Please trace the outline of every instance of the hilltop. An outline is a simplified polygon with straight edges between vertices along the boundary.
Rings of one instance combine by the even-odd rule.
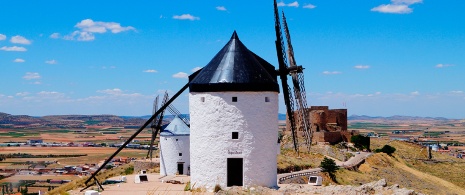
[[[147,120],[141,117],[122,117],[114,115],[57,115],[39,116],[17,115],[13,115],[5,113],[0,113],[0,128],[11,128],[15,129],[32,128],[85,128],[90,125],[109,126],[116,126],[128,128],[138,128]]]
[[[77,128],[84,128],[89,125],[114,126],[118,126],[130,128],[137,128],[152,116],[151,115],[135,116],[120,116],[108,114],[98,115],[55,115],[39,116],[17,115],[13,115],[0,112],[0,128]],[[438,124],[445,123],[464,123],[465,120],[453,119],[449,119],[442,117],[427,117],[405,116],[401,116],[397,115],[388,117],[357,115],[352,115],[348,117],[349,123],[361,123],[365,122],[382,123],[403,123],[407,122],[424,123],[434,123]],[[279,113],[278,116],[278,120],[286,120],[286,114]],[[173,119],[174,115],[164,115],[164,120],[169,121]],[[189,114],[183,114],[184,117],[189,118]]]
[[[465,160],[456,158],[445,154],[433,153],[433,161],[425,161],[427,151],[420,146],[412,143],[400,141],[390,141],[386,139],[376,139],[372,139],[371,146],[372,149],[380,148],[387,143],[397,149],[392,156],[387,155],[383,153],[377,153],[366,159],[365,163],[361,164],[356,171],[343,170],[339,170],[336,177],[339,184],[352,185],[359,185],[382,179],[386,179],[388,185],[399,184],[400,187],[410,189],[427,194],[465,194],[465,179],[463,179],[463,172],[465,169]]]

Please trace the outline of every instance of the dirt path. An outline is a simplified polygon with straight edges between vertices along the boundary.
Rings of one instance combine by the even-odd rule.
[[[393,161],[396,166],[397,167],[404,170],[405,171],[409,172],[423,180],[425,180],[442,185],[452,193],[459,194],[465,194],[465,189],[462,188],[454,184],[430,174],[425,173],[409,167],[401,163]]]

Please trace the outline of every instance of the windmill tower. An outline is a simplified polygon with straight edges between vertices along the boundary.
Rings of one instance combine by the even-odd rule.
[[[276,80],[277,76],[273,66],[246,48],[234,31],[230,40],[202,70],[194,77],[190,78],[189,108],[191,124],[190,129],[191,185],[211,189],[217,184],[222,187],[235,186],[247,186],[256,185],[272,187],[277,185],[277,158],[276,151],[278,136],[278,100],[279,86]]]
[[[184,175],[188,175],[189,173],[190,159],[189,154],[189,128],[177,115],[168,126],[165,127],[160,133],[160,175],[173,175],[177,174]]]
[[[212,190],[216,184],[222,187],[237,186],[261,186],[272,187],[277,186],[277,156],[276,152],[279,146],[278,141],[278,102],[279,86],[277,80],[278,74],[281,81],[286,110],[291,128],[295,151],[299,152],[298,136],[297,131],[304,131],[304,143],[309,151],[312,138],[305,111],[307,109],[303,73],[303,67],[296,65],[289,34],[286,23],[284,23],[288,46],[288,53],[285,48],[276,0],[274,0],[274,8],[276,41],[275,41],[279,67],[278,71],[269,63],[248,49],[239,39],[235,31],[230,40],[213,58],[205,67],[189,76],[189,80],[173,97],[168,100],[112,155],[104,162],[102,166],[85,181],[86,184],[92,180],[98,181],[95,177],[103,167],[141,132],[167,109],[170,110],[170,104],[189,87],[190,135],[190,161],[191,187],[203,187]],[[290,74],[292,76],[293,94],[287,78]],[[291,60],[288,65],[286,52]],[[159,131],[155,130],[153,140]],[[298,113],[294,119],[294,111]],[[90,184],[81,191],[91,186]],[[294,99],[296,104],[294,108]]]

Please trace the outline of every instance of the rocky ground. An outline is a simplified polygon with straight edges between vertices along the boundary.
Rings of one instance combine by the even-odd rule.
[[[224,191],[220,191],[216,194],[222,195],[231,194],[288,194],[314,194],[337,195],[371,195],[375,194],[380,195],[421,195],[421,193],[418,193],[413,190],[411,190],[404,188],[399,188],[399,185],[395,184],[391,186],[387,186],[386,179],[381,179],[381,180],[365,184],[360,186],[340,185],[318,186],[313,186],[305,184],[289,184],[282,187],[277,190],[261,187],[252,187],[244,191],[241,187],[234,187]]]

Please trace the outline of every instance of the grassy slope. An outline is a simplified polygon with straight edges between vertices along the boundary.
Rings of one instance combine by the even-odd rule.
[[[381,148],[384,144],[389,144],[397,149],[393,156],[389,156],[383,153],[375,154],[367,159],[365,163],[360,166],[358,171],[339,170],[337,174],[339,184],[358,185],[380,179],[385,178],[389,185],[397,183],[402,187],[428,194],[465,194],[465,180],[462,175],[465,167],[465,161],[445,155],[437,154],[433,157],[441,162],[431,163],[426,163],[420,159],[426,157],[425,152],[417,145],[399,141],[389,142],[388,140],[372,139],[371,149]]]

